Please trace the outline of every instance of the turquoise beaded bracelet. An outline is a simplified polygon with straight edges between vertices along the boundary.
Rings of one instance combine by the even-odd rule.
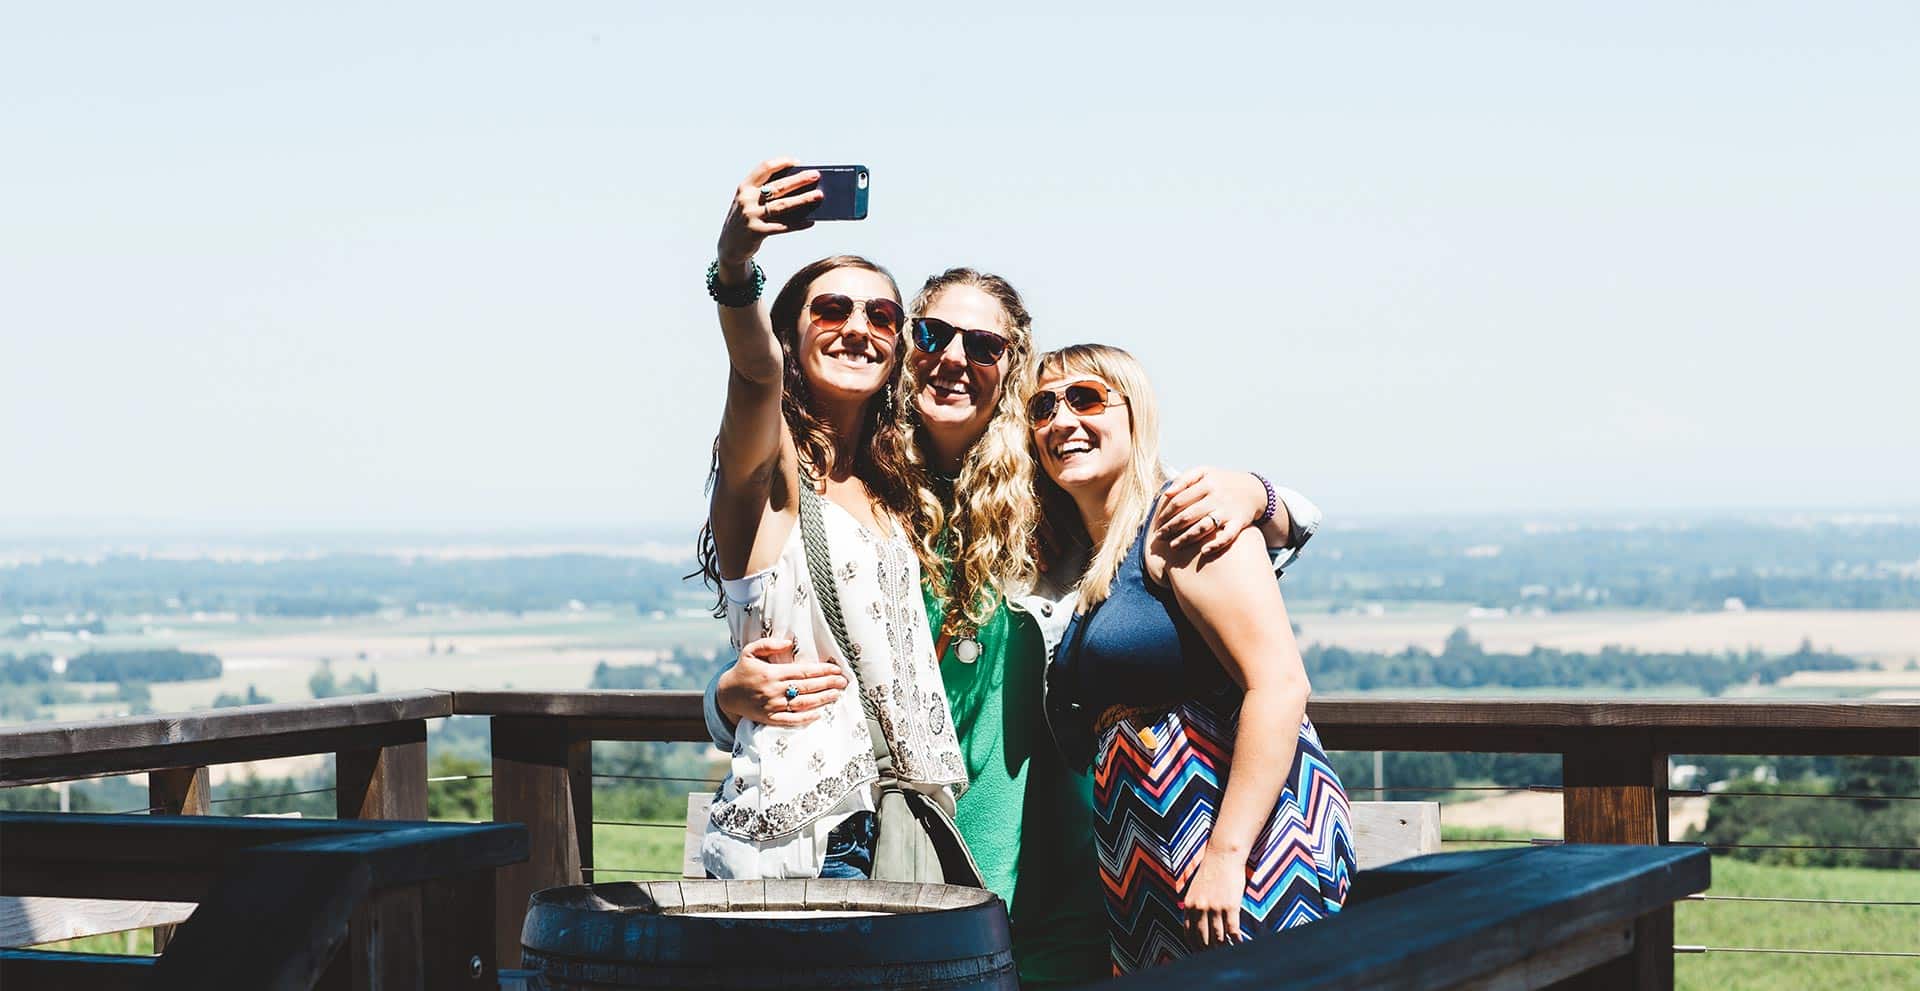
[[[716,259],[709,266],[706,276],[706,283],[709,294],[719,305],[736,308],[750,305],[759,300],[764,290],[766,279],[765,274],[756,261],[750,260],[750,283],[742,286],[730,287],[722,285],[719,280],[720,261]]]

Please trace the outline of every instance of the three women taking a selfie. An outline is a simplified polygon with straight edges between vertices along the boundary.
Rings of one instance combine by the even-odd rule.
[[[717,586],[739,659],[709,686],[707,723],[733,770],[716,794],[702,853],[710,875],[735,878],[885,876],[895,831],[878,829],[892,795],[952,817],[970,855],[956,869],[1006,900],[1023,986],[1084,981],[1295,925],[1339,910],[1353,865],[1345,797],[1305,717],[1307,683],[1274,577],[1319,523],[1311,503],[1248,472],[1193,471],[1171,480],[1159,463],[1156,409],[1139,365],[1119,350],[1088,345],[1041,355],[1022,298],[1003,278],[957,267],[930,278],[908,306],[884,268],[850,255],[803,266],[763,308],[764,277],[752,259],[766,237],[805,228],[793,211],[820,199],[811,170],[775,178],[791,161],[769,160],[738,186],[708,275],[731,365],[700,559]]]

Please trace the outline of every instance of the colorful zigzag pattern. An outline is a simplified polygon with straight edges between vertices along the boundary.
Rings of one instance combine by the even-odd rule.
[[[1095,810],[1100,872],[1109,917],[1115,973],[1127,973],[1195,953],[1179,903],[1199,864],[1230,766],[1235,714],[1208,701],[1193,701],[1169,710],[1137,712],[1102,731],[1095,760]],[[1355,867],[1348,798],[1310,722],[1303,720],[1289,780],[1249,859],[1240,923],[1242,938],[1252,938],[1316,920],[1339,911],[1347,895]]]

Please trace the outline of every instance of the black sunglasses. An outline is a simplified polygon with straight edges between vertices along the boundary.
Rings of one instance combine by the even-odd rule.
[[[1117,391],[1096,380],[1082,380],[1069,384],[1059,391],[1038,391],[1029,399],[1028,412],[1035,428],[1043,427],[1055,417],[1062,398],[1077,416],[1095,416],[1105,411],[1108,407],[1125,405]]]
[[[964,353],[971,362],[981,365],[994,365],[1010,345],[1005,337],[991,331],[957,328],[937,318],[920,317],[913,320],[913,337],[916,347],[924,353],[935,354],[945,350],[956,334],[961,335]]]
[[[873,331],[888,335],[898,334],[905,314],[899,303],[887,298],[857,300],[840,293],[824,293],[810,300],[809,309],[814,320],[823,330],[836,331],[843,327],[851,317],[857,304],[863,303],[867,324]]]

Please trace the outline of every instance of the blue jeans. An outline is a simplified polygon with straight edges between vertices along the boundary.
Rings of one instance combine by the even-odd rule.
[[[877,819],[873,812],[861,811],[852,814],[830,832],[828,839],[828,851],[819,876],[824,879],[869,879],[872,869],[874,848],[877,837]]]

